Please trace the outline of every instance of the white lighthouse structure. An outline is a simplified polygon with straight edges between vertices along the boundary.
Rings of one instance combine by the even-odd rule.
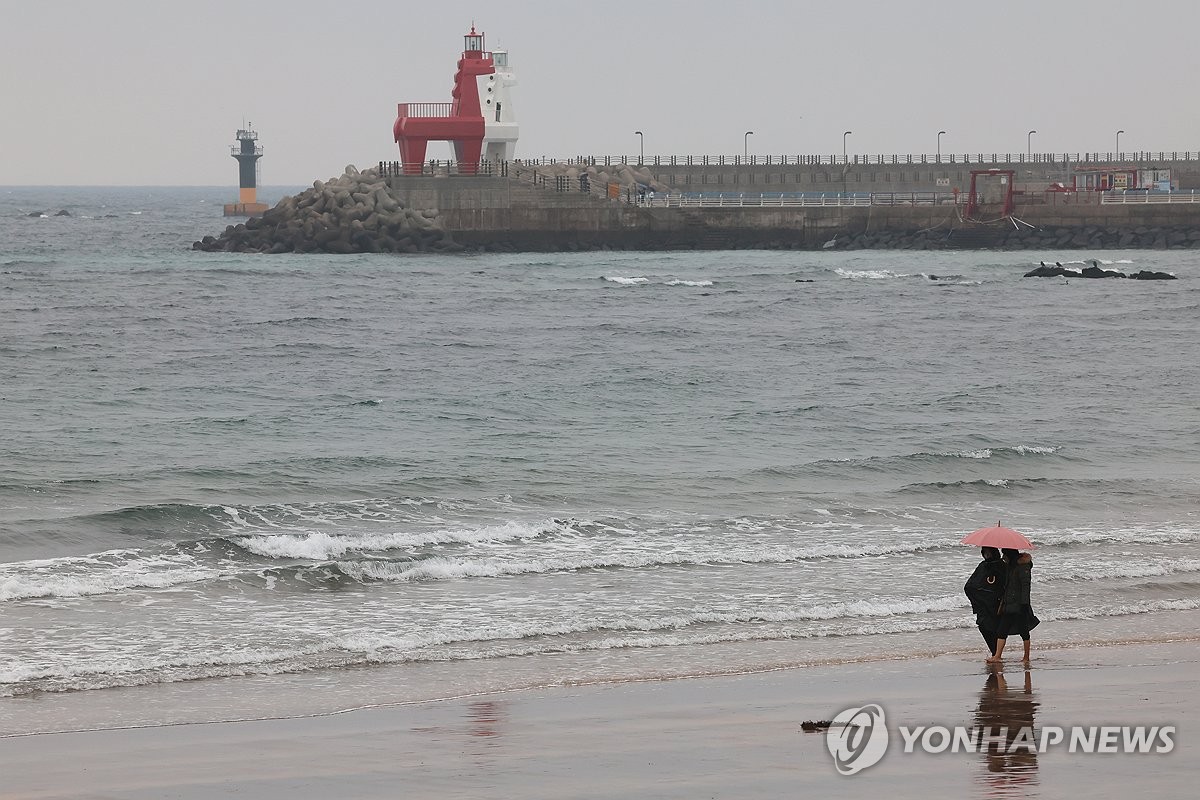
[[[518,84],[507,50],[492,50],[491,54],[494,65],[494,74],[478,76],[480,104],[485,123],[484,145],[482,158],[493,163],[511,161],[514,157],[519,131],[510,89]]]

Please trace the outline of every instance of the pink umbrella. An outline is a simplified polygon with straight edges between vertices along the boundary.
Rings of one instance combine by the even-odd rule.
[[[1012,529],[1000,526],[998,521],[997,526],[978,529],[961,540],[961,544],[972,545],[981,547],[986,546],[1002,549],[1008,548],[1022,550],[1032,549],[1034,545],[1022,534]]]

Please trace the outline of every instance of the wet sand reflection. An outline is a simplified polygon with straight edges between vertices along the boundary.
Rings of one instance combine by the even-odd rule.
[[[1010,686],[1002,670],[1000,666],[991,670],[980,694],[974,720],[975,729],[984,735],[980,749],[982,769],[976,774],[976,784],[985,791],[980,794],[986,797],[1033,796],[1038,783],[1037,733],[1034,727],[1036,712],[1039,705],[1033,690],[1031,671],[1025,670],[1023,684]]]

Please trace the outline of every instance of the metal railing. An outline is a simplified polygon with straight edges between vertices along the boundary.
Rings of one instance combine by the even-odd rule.
[[[1161,204],[1184,203],[1200,203],[1200,195],[1195,190],[1185,191],[1126,190],[1124,191],[1105,192],[1101,194],[1101,204]]]
[[[540,157],[520,160],[524,165],[537,166],[560,164],[571,166],[617,166],[622,165],[651,167],[672,166],[811,166],[948,164],[952,165],[1025,164],[1065,166],[1075,164],[1139,163],[1191,161],[1200,161],[1200,151],[1123,151],[1118,152],[1046,153],[945,153],[938,155],[924,154],[776,155],[658,155],[642,157],[635,155],[576,156],[569,158]]]
[[[509,177],[510,162],[500,161],[481,160],[472,172],[455,161],[430,160],[422,162],[379,161],[377,167],[381,177],[419,176],[480,176]]]
[[[583,167],[629,166],[720,166],[783,166],[785,162],[768,157],[761,158],[755,163],[755,156],[743,161],[740,156],[727,159],[689,156],[685,157],[670,157],[670,163],[658,163],[660,156],[639,165],[636,159],[622,160],[627,157],[581,157],[563,160],[543,159],[516,159],[510,162],[481,161],[475,174],[505,176],[510,165],[514,167],[531,168],[554,166]],[[1043,160],[1024,161],[1024,153],[1015,158],[1006,154],[1002,156],[979,156],[984,160],[968,161],[969,156],[943,156],[943,161],[921,161],[922,156],[852,156],[849,165],[940,164],[944,165],[1038,163],[1066,168],[1072,165],[1112,163],[1106,154],[1050,154]],[[1119,154],[1122,160],[1152,161],[1158,163],[1172,160],[1200,162],[1200,153],[1142,153],[1138,154]],[[449,175],[468,174],[453,160],[430,159],[420,164],[420,175]],[[801,156],[796,158],[813,160],[800,163],[824,166],[835,165],[828,159],[835,157]],[[837,155],[837,165],[842,165],[841,157]],[[796,165],[797,161],[791,160],[786,165]],[[381,162],[381,164],[396,164],[400,162]]]
[[[913,192],[909,193],[877,192],[825,193],[807,192],[785,193],[735,193],[725,192],[703,193],[671,192],[667,193],[631,193],[627,201],[643,207],[688,208],[794,207],[932,206],[940,205],[957,206],[966,204],[970,193]],[[1078,205],[1164,203],[1200,203],[1200,191],[1155,192],[1136,191],[1120,192],[1065,191],[1017,192],[1015,198],[1018,205]],[[995,202],[980,197],[977,203]]]
[[[421,103],[397,103],[397,117],[405,117],[447,118],[453,116],[453,102],[423,102]]]
[[[914,205],[957,204],[958,196],[951,194],[921,192],[915,193],[818,193],[812,192],[790,193],[686,193],[658,193],[634,194],[631,199],[634,204],[645,207],[684,208],[800,207],[860,207],[880,205]]]

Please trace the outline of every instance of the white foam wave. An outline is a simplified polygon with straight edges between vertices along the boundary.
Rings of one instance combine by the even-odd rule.
[[[673,286],[704,287],[709,287],[714,285],[714,282],[710,280],[691,280],[674,279],[666,281],[666,285]]]
[[[1069,581],[1083,581],[1128,578],[1166,577],[1170,575],[1200,572],[1200,560],[1192,559],[1171,559],[1156,563],[1148,563],[1131,559],[1126,561],[1102,563],[1092,563],[1078,567],[1060,568],[1052,566],[1042,571],[1051,579]]]
[[[219,576],[219,571],[199,565],[187,554],[143,556],[134,551],[111,551],[96,556],[59,558],[41,562],[20,562],[0,566],[0,601],[55,597],[79,597],[111,593],[131,589],[164,589],[184,584],[199,582]]]
[[[985,448],[977,450],[960,452],[953,452],[941,454],[947,456],[974,459],[987,459],[992,457],[993,453],[992,449]]]
[[[251,536],[231,539],[234,544],[254,554],[270,558],[287,559],[307,559],[321,561],[339,558],[351,552],[395,550],[436,544],[494,542],[528,539],[553,531],[566,529],[566,524],[549,521],[534,523],[511,522],[483,527],[410,532],[409,531],[371,534],[286,533]]]
[[[551,622],[524,622],[412,633],[349,632],[303,646],[258,647],[162,656],[94,655],[85,660],[34,664],[9,662],[0,669],[0,698],[40,691],[64,691],[149,684],[241,675],[271,675],[325,668],[343,668],[367,664],[467,660],[577,652],[775,640],[797,640],[967,628],[974,625],[959,595],[941,597],[848,602],[766,612],[707,612],[649,617],[621,616],[598,623],[564,618]],[[1200,609],[1200,598],[1177,598],[1076,609],[1038,611],[1044,621],[1073,620],[1130,616],[1149,613]]]
[[[866,279],[875,280],[901,278],[913,277],[905,273],[897,273],[887,269],[877,270],[853,270],[841,268],[835,268],[834,272],[839,276],[850,279]]]
[[[648,283],[649,279],[645,277],[604,276],[602,276],[603,280],[623,285],[636,285]]]
[[[1081,544],[1100,544],[1105,543],[1128,544],[1188,544],[1200,541],[1200,530],[1195,529],[1134,527],[1124,529],[1099,531],[1072,531],[1050,530],[1035,533],[1035,544],[1046,546],[1067,546]]]
[[[1056,446],[1016,445],[1012,447],[990,448],[981,448],[973,450],[940,452],[936,454],[941,456],[977,459],[988,459],[997,453],[1010,452],[1020,455],[1047,455],[1059,452],[1061,448]]]
[[[401,582],[414,582],[497,577],[597,569],[632,569],[675,566],[709,566],[736,562],[743,564],[773,564],[812,560],[865,558],[919,552],[927,547],[902,543],[870,545],[854,545],[830,543],[800,547],[757,548],[734,551],[716,549],[701,553],[688,549],[670,553],[648,550],[611,552],[601,557],[555,557],[509,558],[495,557],[463,558],[448,556],[436,556],[417,561],[337,561],[337,568],[353,579]]]

